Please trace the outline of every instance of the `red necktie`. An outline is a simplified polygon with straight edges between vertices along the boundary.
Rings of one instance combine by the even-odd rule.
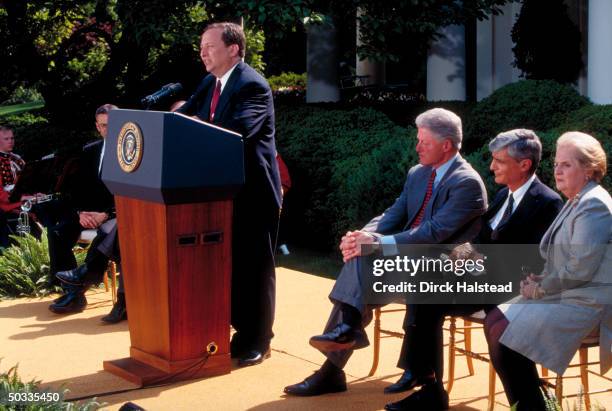
[[[209,121],[213,122],[215,112],[221,92],[221,80],[217,79],[211,102],[210,110]]]
[[[433,190],[433,186],[436,175],[436,170],[434,169],[431,174],[430,179],[429,177],[426,193],[422,205],[416,217],[412,223],[410,228],[418,227],[421,223],[424,216],[427,205],[431,198]]]

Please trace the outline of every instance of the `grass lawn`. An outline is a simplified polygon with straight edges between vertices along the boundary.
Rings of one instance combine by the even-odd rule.
[[[276,261],[277,266],[284,267],[314,275],[334,279],[336,278],[343,264],[339,252],[325,252],[315,251],[290,245],[288,245],[290,253],[289,255],[283,255],[278,251]]]
[[[37,109],[44,107],[44,101],[36,101],[32,102],[14,105],[4,106],[0,106],[0,116],[6,115],[17,114]]]

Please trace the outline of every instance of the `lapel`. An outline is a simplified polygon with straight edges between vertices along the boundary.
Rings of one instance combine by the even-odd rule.
[[[508,196],[509,189],[507,187],[503,187],[503,188],[499,190],[495,197],[493,203],[489,207],[486,212],[483,216],[484,221],[489,222],[495,215],[499,210]]]
[[[210,115],[210,107],[214,90],[216,79],[211,73],[210,75],[206,77],[204,81],[209,83],[203,85],[202,92],[205,93],[204,99],[202,101],[202,106],[198,108],[199,116],[201,120],[208,122]]]
[[[512,221],[529,221],[529,216],[533,214],[537,209],[537,195],[539,191],[538,178],[536,177],[529,187],[523,198],[508,220],[496,228],[499,233],[502,229]],[[506,191],[502,203],[507,197],[508,190]]]
[[[549,229],[545,234],[542,240],[541,245],[545,245],[547,254],[551,244],[556,232],[560,229],[564,222],[574,209],[579,203],[581,199],[586,193],[598,185],[596,184],[598,183],[590,182],[585,185],[585,186],[575,198],[567,201],[555,220],[554,220]]]
[[[433,191],[432,196],[427,206],[425,214],[427,216],[431,216],[434,204],[437,196],[451,176],[463,163],[463,159],[459,155],[456,159],[446,172]]]
[[[245,65],[245,63],[241,61],[237,65],[230,76],[219,98],[215,112],[215,116],[213,122],[215,124],[222,124],[223,115],[227,107],[233,90],[238,79],[241,75]],[[212,100],[212,92],[211,96],[209,101]]]
[[[548,256],[551,243],[554,236],[557,231],[561,226],[566,218],[569,214],[576,202],[571,200],[567,200],[565,204],[543,237],[541,243],[541,251],[545,251]]]

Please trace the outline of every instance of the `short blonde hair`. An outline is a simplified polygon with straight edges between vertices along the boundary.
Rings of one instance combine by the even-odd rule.
[[[575,150],[577,161],[588,171],[592,171],[592,180],[599,183],[607,173],[607,161],[605,152],[602,147],[601,143],[597,139],[586,133],[575,131],[570,131],[561,135],[557,141],[557,148],[564,146],[572,146]]]

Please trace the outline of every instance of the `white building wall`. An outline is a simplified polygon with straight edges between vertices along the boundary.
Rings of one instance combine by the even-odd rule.
[[[455,25],[446,27],[441,30],[441,36],[437,41],[433,43],[429,51],[427,63],[427,101],[450,100],[460,100],[464,101],[466,98],[465,51],[465,30],[464,26]]]

